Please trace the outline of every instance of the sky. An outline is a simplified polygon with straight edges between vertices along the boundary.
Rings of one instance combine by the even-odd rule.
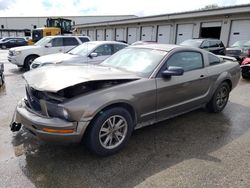
[[[127,15],[148,16],[152,15],[172,13],[195,10],[203,8],[207,5],[215,4],[219,6],[228,6],[235,5],[246,4],[250,3],[250,0],[185,0],[120,0],[0,0],[0,17],[19,16],[76,16],[99,15]]]

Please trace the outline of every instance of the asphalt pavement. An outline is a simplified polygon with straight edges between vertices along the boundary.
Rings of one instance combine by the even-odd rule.
[[[4,62],[6,85],[0,89],[0,188],[47,187],[55,188],[60,187],[77,187],[81,188],[90,187],[120,187],[172,187],[199,188],[203,187],[220,188],[243,188],[250,187],[250,99],[250,81],[241,79],[238,86],[232,91],[228,104],[222,113],[214,114],[202,109],[144,128],[134,132],[127,146],[118,154],[104,158],[93,155],[83,145],[61,145],[39,141],[29,134],[22,130],[16,133],[10,131],[9,126],[16,104],[25,94],[25,81],[21,78],[24,71],[7,62],[7,50],[0,50],[0,62]]]

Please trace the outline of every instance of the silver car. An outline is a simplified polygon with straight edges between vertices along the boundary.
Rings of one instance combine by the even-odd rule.
[[[42,56],[35,59],[31,65],[29,69],[33,69],[47,65],[56,64],[75,64],[80,63],[78,64],[85,63],[98,64],[100,63],[104,60],[118,51],[128,46],[129,45],[120,42],[112,41],[93,41],[89,42],[86,42],[74,48],[68,52],[66,53],[60,53]]]
[[[20,101],[16,109],[11,126],[11,131],[18,131],[21,126],[40,139],[47,141],[80,142],[84,138],[89,149],[99,155],[110,155],[121,149],[127,142],[133,130],[162,121],[205,106],[212,112],[219,112],[223,110],[227,103],[230,91],[237,85],[240,77],[240,68],[238,63],[231,58],[224,57],[220,58],[209,52],[196,48],[173,45],[147,44],[149,45],[137,45],[128,47],[118,52],[98,65],[72,66],[51,66],[34,70],[23,74],[27,83],[26,90],[26,98]]]

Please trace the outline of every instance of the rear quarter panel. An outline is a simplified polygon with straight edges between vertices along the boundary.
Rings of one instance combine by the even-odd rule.
[[[227,60],[226,60],[219,64],[213,65],[210,66],[208,64],[206,68],[210,81],[210,90],[209,95],[207,99],[207,101],[209,101],[213,95],[215,91],[221,83],[225,81],[229,81],[231,83],[230,88],[231,86],[231,89],[235,88],[239,81],[240,77],[240,67],[238,63],[238,62]]]

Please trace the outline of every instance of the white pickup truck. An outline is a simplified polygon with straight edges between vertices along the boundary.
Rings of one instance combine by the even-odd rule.
[[[86,36],[49,36],[43,38],[33,45],[29,46],[18,47],[12,48],[9,51],[8,57],[8,61],[12,63],[17,65],[18,67],[22,67],[28,69],[29,69],[30,65],[36,58],[41,56],[50,54],[66,52],[73,48],[74,47],[85,42],[90,41],[90,38]]]

